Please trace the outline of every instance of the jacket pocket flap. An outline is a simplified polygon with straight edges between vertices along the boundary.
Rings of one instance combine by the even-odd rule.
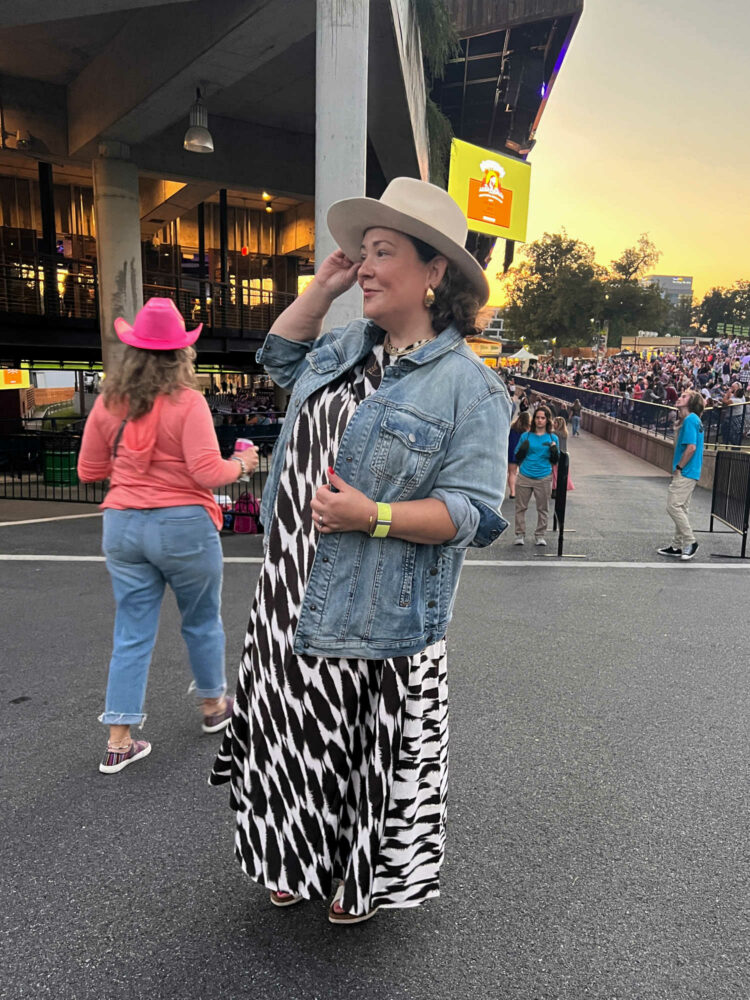
[[[424,452],[434,452],[439,451],[448,426],[442,423],[434,422],[409,410],[393,407],[388,407],[382,423],[383,429],[392,434],[405,444],[409,449]]]
[[[332,371],[341,365],[341,361],[338,354],[332,344],[328,343],[311,351],[308,355],[308,360],[311,367],[318,373],[326,373]]]

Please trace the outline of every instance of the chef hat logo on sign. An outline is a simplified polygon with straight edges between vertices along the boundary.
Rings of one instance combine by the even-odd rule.
[[[493,160],[483,160],[480,165],[483,175],[478,192],[479,196],[491,199],[502,203],[504,199],[501,182],[505,175],[505,169],[497,162]]]

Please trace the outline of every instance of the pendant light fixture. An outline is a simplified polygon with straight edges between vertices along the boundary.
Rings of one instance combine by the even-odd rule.
[[[196,99],[190,109],[189,118],[190,125],[184,136],[184,146],[185,150],[196,153],[214,153],[213,139],[208,129],[207,109],[202,99],[200,88],[196,88]]]

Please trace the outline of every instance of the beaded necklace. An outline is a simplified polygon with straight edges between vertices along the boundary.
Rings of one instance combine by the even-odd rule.
[[[394,346],[390,340],[390,336],[386,335],[383,345],[384,351],[392,357],[400,357],[412,353],[425,344],[431,341],[434,337],[425,338],[403,348],[398,348]]]

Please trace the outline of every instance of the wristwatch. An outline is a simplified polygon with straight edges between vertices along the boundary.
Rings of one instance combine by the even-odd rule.
[[[683,470],[682,466],[680,465],[676,465],[675,467],[675,471],[679,471],[682,472]]]

